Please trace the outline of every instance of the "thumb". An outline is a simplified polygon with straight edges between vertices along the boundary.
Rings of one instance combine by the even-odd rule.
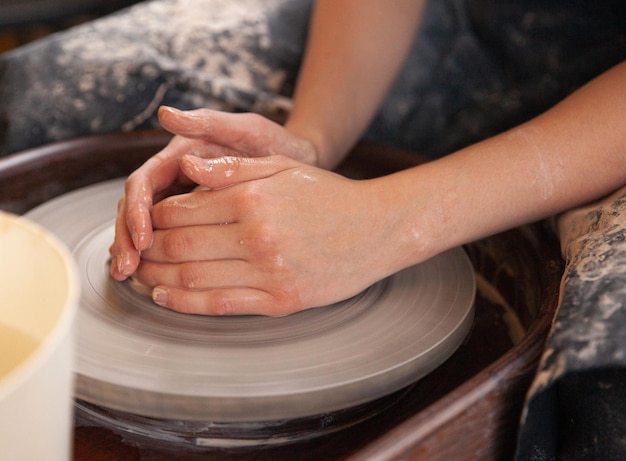
[[[207,109],[200,109],[187,111],[183,111],[167,106],[161,106],[158,111],[158,118],[162,127],[173,134],[182,136],[187,138],[198,139],[206,138],[207,134],[211,132],[211,111]]]
[[[299,163],[287,157],[278,155],[266,157],[249,158],[245,157],[228,156],[209,159],[205,159],[191,155],[184,155],[180,161],[181,169],[186,176],[197,184],[212,189],[217,189],[249,181],[266,178],[283,171],[297,167]]]

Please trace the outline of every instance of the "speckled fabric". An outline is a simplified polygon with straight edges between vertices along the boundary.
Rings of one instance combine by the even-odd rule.
[[[0,155],[78,136],[157,126],[156,110],[162,103],[184,109],[208,107],[230,111],[254,111],[281,122],[291,109],[291,96],[306,38],[311,0],[150,0],[116,14],[58,34],[0,56]],[[518,0],[430,0],[422,24],[405,65],[371,125],[366,137],[436,157],[511,127],[550,106],[584,82],[625,57],[626,33],[608,20],[599,3],[620,4],[614,0],[584,1],[559,0],[522,2]]]
[[[310,2],[282,0],[158,0],[143,3],[100,20],[63,32],[3,55],[0,59],[0,109],[7,123],[2,152],[8,153],[51,142],[86,135],[156,126],[156,111],[161,104],[168,104],[183,109],[206,107],[230,111],[255,111],[276,119],[283,119],[290,107],[290,95],[304,44]]]
[[[564,214],[558,221],[558,230],[566,266],[562,281],[558,312],[537,374],[529,394],[520,436],[518,460],[591,460],[616,461],[626,459],[626,187],[602,201]]]
[[[421,30],[410,53],[407,62],[370,129],[370,134],[377,139],[434,157],[444,155],[468,144],[479,141],[523,122],[547,109],[595,76],[626,58],[626,2],[617,0],[431,0],[428,4]]]

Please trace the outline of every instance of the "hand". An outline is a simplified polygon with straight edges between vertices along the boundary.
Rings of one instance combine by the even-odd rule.
[[[112,258],[111,275],[117,280],[123,280],[135,272],[139,261],[139,252],[151,247],[153,236],[150,212],[154,204],[164,197],[190,189],[194,184],[180,172],[179,161],[184,154],[191,154],[205,158],[213,158],[227,155],[247,157],[259,157],[279,154],[292,157],[307,163],[316,164],[317,153],[312,143],[291,133],[281,126],[259,115],[253,114],[233,114],[205,109],[184,112],[162,106],[159,111],[159,119],[163,127],[176,135],[166,147],[129,176],[124,196],[119,203],[115,239],[110,250]]]
[[[209,188],[167,198],[154,206],[152,217],[155,228],[153,246],[141,254],[141,262],[135,276],[143,284],[153,288],[153,298],[156,303],[181,312],[212,315],[247,314],[283,315],[311,307],[330,304],[356,294],[397,269],[386,264],[382,255],[390,230],[381,211],[385,209],[376,180],[357,181],[280,156],[255,159],[229,157],[207,160],[187,155],[181,159],[181,169],[192,181]],[[394,255],[386,250],[387,260],[395,260]]]

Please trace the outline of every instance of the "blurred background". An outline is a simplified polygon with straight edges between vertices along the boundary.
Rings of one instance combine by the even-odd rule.
[[[1,0],[0,5],[0,52],[6,51],[52,33],[115,11],[140,1],[141,0]]]

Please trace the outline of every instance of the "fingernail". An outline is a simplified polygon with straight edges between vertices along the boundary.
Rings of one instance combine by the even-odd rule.
[[[123,261],[123,265],[124,269],[122,272],[125,276],[129,276],[133,274],[134,270],[132,267],[131,255],[127,252],[124,256]]]
[[[167,306],[168,298],[168,294],[166,290],[160,287],[155,287],[152,292],[152,298],[154,302],[158,305],[165,307]]]
[[[130,269],[131,265],[131,256],[127,253],[122,253],[115,256],[115,261],[118,273],[126,277],[132,275],[132,270]]]
[[[140,248],[140,244],[143,238],[143,235],[140,233],[136,232],[132,232],[131,236],[132,238],[133,244],[137,250],[138,249]]]
[[[117,279],[117,275],[119,274],[119,264],[118,259],[120,258],[116,255],[111,254],[109,261],[109,272],[111,276]]]
[[[126,274],[125,273],[125,269],[124,260],[121,254],[118,254],[115,259],[118,273],[122,275],[128,275]]]
[[[146,249],[150,247],[152,243],[147,241],[147,234],[144,232],[134,232],[132,235],[133,244],[137,250],[141,250]]]
[[[213,170],[213,165],[205,160],[193,155],[186,155],[181,158],[180,163],[181,167],[185,173],[193,174],[194,173],[204,173],[202,172],[211,173]]]
[[[173,107],[165,105],[161,105],[159,110],[161,111],[173,113],[180,113],[181,111]]]

